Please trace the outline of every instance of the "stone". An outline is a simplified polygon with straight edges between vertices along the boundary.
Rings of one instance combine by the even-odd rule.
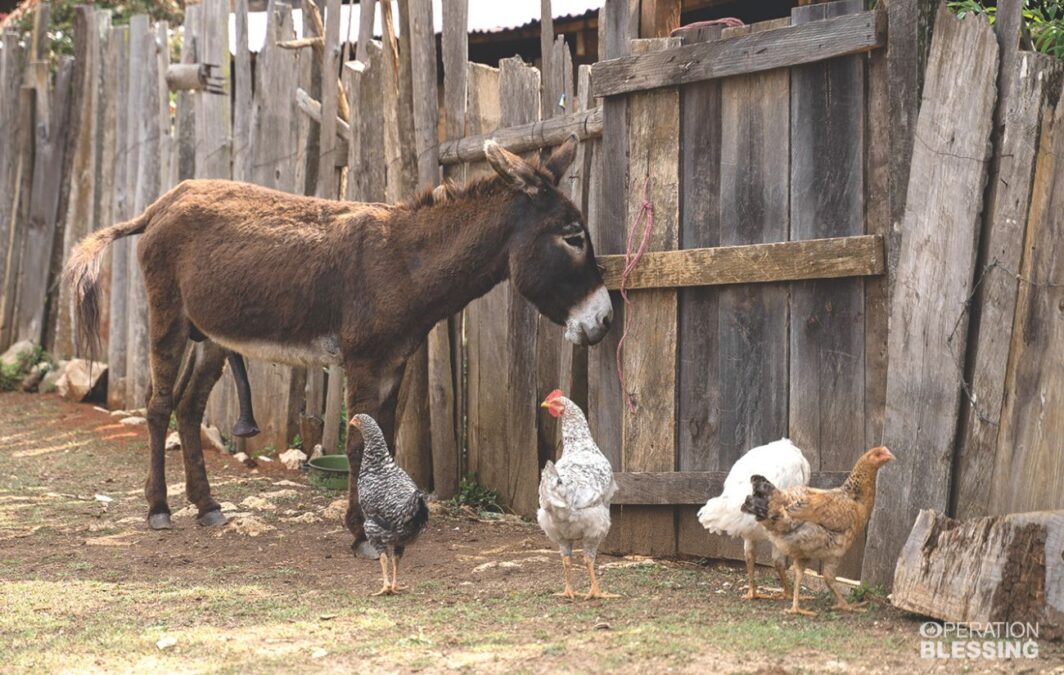
[[[177,431],[171,431],[168,435],[165,442],[165,451],[181,450],[181,442],[179,434]]]
[[[120,419],[119,423],[128,426],[142,426],[147,425],[147,420],[145,417],[135,416],[132,416]]]
[[[50,368],[49,363],[43,362],[33,366],[21,382],[20,387],[23,392],[32,393],[37,391],[40,385]]]
[[[20,355],[25,352],[31,352],[36,348],[36,344],[32,341],[28,340],[22,340],[11,345],[0,357],[0,364],[10,367],[18,363]]]
[[[201,428],[202,433],[208,440],[211,445],[220,452],[226,452],[226,447],[218,428],[212,425],[202,425]]]
[[[247,508],[258,510],[264,510],[271,511],[276,510],[277,506],[268,500],[261,497],[252,495],[246,498],[240,503],[240,506]]]
[[[56,388],[60,396],[71,402],[82,402],[88,398],[103,380],[107,370],[106,364],[82,359],[71,359],[56,382]]]
[[[341,498],[333,501],[327,506],[323,513],[323,519],[342,522],[346,514],[348,506],[348,500],[345,498]]]
[[[313,448],[309,459],[316,459],[322,457],[324,453],[323,450],[323,446],[320,444],[316,444]]]
[[[291,448],[280,454],[278,458],[285,467],[291,470],[298,470],[307,459],[307,455],[302,451],[296,448]]]
[[[69,362],[67,361],[60,361],[46,373],[38,387],[38,393],[51,393],[56,391],[58,381],[62,376]]]

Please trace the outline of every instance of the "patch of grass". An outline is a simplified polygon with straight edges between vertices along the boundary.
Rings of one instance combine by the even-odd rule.
[[[484,511],[499,513],[503,513],[503,509],[498,503],[500,498],[499,493],[478,483],[474,474],[469,474],[461,480],[456,494],[449,502],[455,506],[468,506],[479,512]]]
[[[886,599],[887,595],[886,589],[880,584],[867,585],[863,582],[851,589],[849,596],[852,602],[862,602],[869,599]]]

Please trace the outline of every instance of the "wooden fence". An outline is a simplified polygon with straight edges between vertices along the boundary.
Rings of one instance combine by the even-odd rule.
[[[517,152],[533,154],[576,132],[584,142],[563,186],[584,212],[615,305],[615,329],[595,348],[574,348],[506,282],[435,328],[406,371],[401,393],[398,457],[420,484],[447,498],[469,472],[519,514],[533,514],[540,466],[559,452],[557,427],[535,404],[558,385],[587,408],[595,436],[613,463],[620,488],[608,550],[663,555],[740,557],[737,542],[707,535],[693,517],[696,507],[718,491],[731,464],[748,448],[788,435],[807,452],[815,485],[836,486],[865,448],[886,442],[899,458],[884,471],[866,547],[849,556],[844,573],[886,583],[918,508],[932,508],[965,516],[1064,506],[1064,462],[1059,457],[1064,391],[1061,274],[1056,250],[1064,233],[1064,128],[1060,63],[1018,49],[1017,35],[940,11],[929,44],[930,0],[900,0],[871,12],[858,0],[795,8],[789,18],[749,26],[678,28],[677,0],[607,1],[599,14],[601,61],[574,71],[568,44],[544,22],[540,68],[513,57],[494,67],[467,62],[466,2],[443,2],[440,96],[431,0],[362,4],[357,48],[340,39],[338,0],[326,2],[324,22],[308,4],[307,39],[294,41],[292,11],[271,1],[265,47],[255,56],[247,51],[247,2],[237,0],[235,58],[228,58],[227,1],[207,0],[186,10],[179,64],[208,68],[224,92],[168,90],[167,26],[140,17],[114,28],[107,13],[79,7],[75,54],[51,73],[43,44],[49,6],[38,6],[32,40],[5,33],[0,59],[0,132],[17,142],[0,156],[0,346],[31,337],[63,357],[73,354],[69,313],[54,278],[66,251],[85,233],[136,214],[163,190],[188,177],[231,177],[293,192],[368,201],[402,199],[418,187],[483,173],[482,141],[490,136]],[[261,436],[247,442],[248,449],[282,448],[297,432],[339,445],[342,374],[252,362],[249,368]],[[110,255],[107,350],[110,406],[141,406],[147,383],[144,291],[129,240]],[[624,282],[630,303],[619,296],[628,238],[648,206],[654,211],[646,256]],[[213,392],[208,418],[227,433],[236,405],[229,376]],[[386,30],[382,43],[368,39],[378,8]],[[627,330],[620,374],[615,364],[618,339]]]

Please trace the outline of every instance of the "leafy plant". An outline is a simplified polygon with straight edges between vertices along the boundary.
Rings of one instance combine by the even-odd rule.
[[[489,511],[503,514],[503,509],[498,502],[500,498],[499,493],[478,483],[475,475],[471,473],[460,481],[456,495],[449,502],[455,506],[468,506],[477,511]]]
[[[1064,60],[1064,5],[1057,0],[1025,0],[1022,16],[1026,27],[1036,50]],[[984,15],[993,26],[996,19],[996,6],[987,6],[980,0],[953,0],[947,4],[949,9],[962,18],[968,15]]]
[[[300,434],[296,434],[291,441],[289,447],[292,448],[303,449],[303,442]]]
[[[40,363],[51,361],[48,355],[39,345],[32,348],[24,350],[18,353],[14,363],[0,366],[0,391],[12,391],[18,388],[22,381],[29,372]]]
[[[885,588],[880,584],[868,585],[862,582],[850,590],[850,599],[855,602],[861,602],[867,599],[877,598],[882,599],[886,598],[887,594]]]

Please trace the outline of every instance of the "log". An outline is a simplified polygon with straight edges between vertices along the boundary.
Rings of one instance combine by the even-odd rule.
[[[466,137],[459,140],[447,141],[439,145],[439,163],[445,165],[449,165],[484,160],[483,147],[486,140],[494,140],[503,147],[515,153],[520,154],[535,150],[560,144],[574,133],[581,140],[602,136],[603,120],[601,107],[498,130],[492,133]]]
[[[1064,511],[1043,511],[959,521],[932,510],[922,510],[902,550],[895,569],[892,602],[896,607],[945,621],[984,625],[993,622],[1020,622],[1039,626],[1040,639],[1059,639],[1064,633],[1064,560],[1060,553],[1064,545]]]
[[[304,89],[296,87],[296,102],[299,108],[313,121],[320,125],[322,120],[321,109],[321,103],[310,96]],[[351,131],[350,124],[341,119],[337,115],[336,124],[336,135],[345,145],[351,138]]]
[[[599,97],[764,71],[820,61],[840,56],[864,52],[883,46],[886,42],[886,14],[880,11],[870,11],[800,25],[781,27],[772,30],[751,33],[717,41],[685,45],[650,54],[632,55],[597,63],[593,67],[593,94]]]

